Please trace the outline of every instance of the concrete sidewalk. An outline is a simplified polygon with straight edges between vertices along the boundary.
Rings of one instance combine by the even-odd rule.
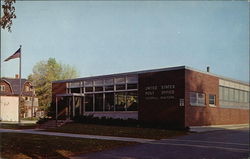
[[[190,132],[206,132],[210,131],[225,130],[231,130],[236,129],[249,128],[249,124],[235,124],[233,125],[219,125],[203,126],[191,126],[190,128]]]
[[[67,133],[49,132],[44,131],[40,131],[36,129],[25,129],[21,130],[7,129],[0,129],[0,133],[3,132],[23,133],[30,134],[46,135],[53,136],[71,137],[77,138],[92,139],[110,140],[121,141],[133,142],[142,143],[146,143],[154,141],[156,141],[157,140],[149,139],[138,138],[122,137],[107,136],[91,135],[75,134]]]

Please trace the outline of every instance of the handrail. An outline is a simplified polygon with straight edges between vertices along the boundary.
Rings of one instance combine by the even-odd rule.
[[[67,111],[68,108],[66,106],[64,109],[57,114],[56,118],[57,118]]]

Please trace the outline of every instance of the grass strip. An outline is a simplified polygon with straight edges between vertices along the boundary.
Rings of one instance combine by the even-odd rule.
[[[91,152],[100,151],[110,149],[117,147],[133,144],[136,144],[131,142],[111,141],[105,140],[87,139],[83,139],[66,137],[62,137],[42,135],[27,134],[17,133],[0,133],[1,137],[1,145],[0,143],[1,156],[2,158],[15,159],[42,159],[46,158],[53,159],[66,159],[73,155],[77,155],[86,153]]]
[[[69,123],[59,128],[48,129],[44,131],[59,132],[67,133],[80,134],[98,135],[107,136],[111,136],[128,137],[141,138],[154,139],[158,139],[169,138],[173,137],[187,134],[187,132],[186,131],[172,130],[159,129],[147,128],[125,127],[119,126],[113,126],[99,125],[89,124],[73,123]]]

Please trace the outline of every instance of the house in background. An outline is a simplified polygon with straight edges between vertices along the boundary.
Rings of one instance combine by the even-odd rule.
[[[0,110],[0,120],[5,121],[18,121],[18,117],[19,89],[19,78],[17,74],[15,78],[4,78],[6,77],[1,78],[0,87],[0,103],[1,101]],[[22,91],[22,102],[20,110],[20,117],[22,118],[35,117],[40,115],[38,112],[38,98],[36,97],[34,89],[31,82],[26,79],[21,79]]]

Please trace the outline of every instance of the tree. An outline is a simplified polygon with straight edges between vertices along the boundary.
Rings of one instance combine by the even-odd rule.
[[[75,68],[69,65],[62,64],[57,62],[54,58],[49,58],[48,61],[41,61],[36,64],[33,68],[33,72],[28,78],[33,84],[35,88],[36,94],[38,98],[39,102],[39,108],[42,110],[48,111],[52,101],[52,81],[59,80],[61,80],[78,77],[78,73]]]
[[[14,19],[16,18],[15,11],[15,7],[13,5],[15,2],[15,0],[4,0],[4,4],[0,7],[2,7],[1,13],[2,11],[3,15],[0,19],[0,24],[2,29],[6,29],[7,27],[8,31],[10,31],[11,33],[12,19]]]

